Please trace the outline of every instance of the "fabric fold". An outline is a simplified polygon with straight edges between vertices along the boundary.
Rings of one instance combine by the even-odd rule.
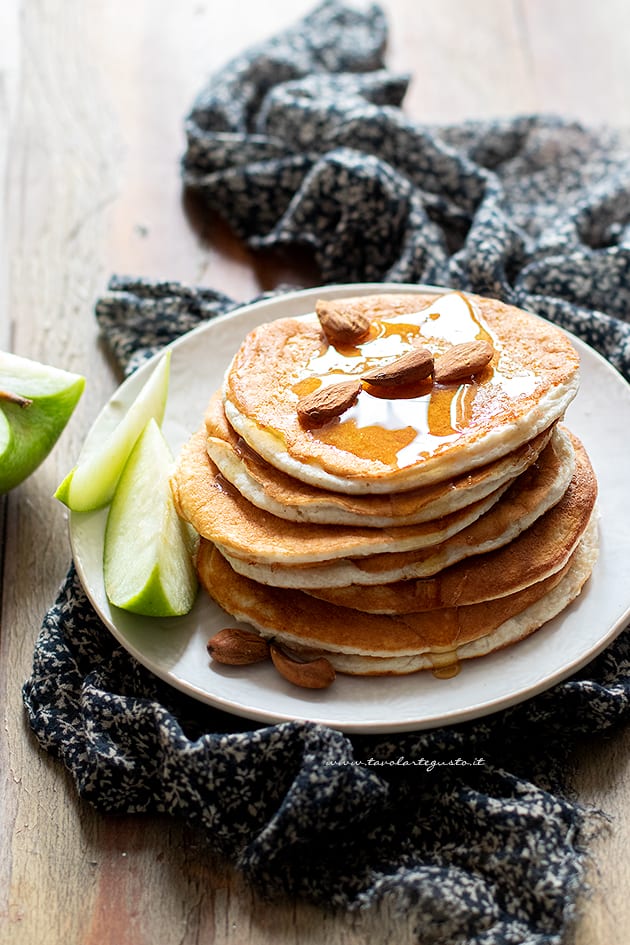
[[[188,144],[183,161],[183,184],[254,248],[308,247],[321,272],[321,281],[388,281],[441,284],[502,298],[515,305],[534,308],[597,347],[626,378],[630,377],[628,310],[630,202],[629,150],[621,135],[609,129],[595,129],[552,115],[529,115],[440,126],[409,120],[403,108],[407,77],[387,72],[382,57],[384,38],[382,14],[372,6],[355,22],[347,6],[330,1],[317,8],[299,28],[310,38],[294,48],[295,30],[275,38],[268,53],[258,47],[234,60],[210,79],[187,119]],[[235,99],[226,104],[226,88]],[[588,309],[587,319],[575,311]]]

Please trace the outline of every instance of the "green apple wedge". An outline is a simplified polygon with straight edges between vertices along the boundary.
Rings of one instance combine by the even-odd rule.
[[[173,459],[170,450],[156,421],[151,419],[137,441],[123,470],[109,510],[104,539],[104,578],[106,592],[110,603],[125,610],[147,616],[168,617],[186,614],[194,604],[197,588],[197,580],[193,560],[196,535],[189,524],[180,519],[175,507],[169,481]]]
[[[85,377],[7,352],[0,352],[0,494],[6,493],[27,478],[47,456],[63,431],[80,398],[85,386]]]
[[[166,351],[128,409],[114,398],[108,406],[109,416],[113,424],[105,435],[101,426],[97,423],[88,434],[76,465],[63,480],[55,492],[55,497],[76,512],[90,511],[105,506],[111,501],[123,468],[139,436],[149,420],[153,417],[159,425],[162,421],[167,401],[170,367],[170,351]]]

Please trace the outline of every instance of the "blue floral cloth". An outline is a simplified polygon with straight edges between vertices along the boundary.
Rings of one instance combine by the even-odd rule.
[[[155,678],[116,643],[93,610],[72,567],[41,628],[24,699],[30,722],[43,747],[61,759],[73,774],[80,795],[105,812],[169,812],[201,826],[212,844],[265,893],[301,895],[326,906],[356,909],[387,901],[396,920],[409,926],[423,945],[557,945],[566,939],[584,881],[585,848],[599,816],[579,806],[568,794],[567,775],[571,750],[582,736],[607,733],[630,718],[630,632],[626,632],[577,676],[518,706],[465,725],[393,736],[349,737],[320,725],[294,722],[260,727],[192,701]],[[383,61],[387,25],[378,6],[363,11],[326,1],[296,27],[237,58],[212,77],[188,115],[184,181],[252,247],[309,247],[325,281],[383,280],[438,283],[496,296],[538,312],[578,334],[630,377],[630,160],[616,134],[538,115],[436,128],[411,122],[400,108],[408,79],[388,72]],[[126,373],[182,332],[237,305],[216,290],[116,277],[95,309],[103,335]]]

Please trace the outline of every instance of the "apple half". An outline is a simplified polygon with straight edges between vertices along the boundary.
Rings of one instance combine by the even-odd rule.
[[[7,352],[0,351],[0,494],[6,493],[27,478],[41,463],[49,453],[67,424],[84,389],[85,377]]]

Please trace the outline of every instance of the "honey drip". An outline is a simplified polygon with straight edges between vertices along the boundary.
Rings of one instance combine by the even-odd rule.
[[[386,320],[374,319],[367,340],[357,345],[327,345],[313,356],[292,388],[299,398],[324,385],[359,376],[376,366],[391,362],[418,344],[429,348],[436,357],[455,344],[477,340],[487,340],[495,350],[493,362],[476,378],[461,384],[441,385],[425,380],[412,386],[385,391],[365,386],[356,403],[339,418],[313,431],[312,435],[329,444],[362,458],[380,461],[391,467],[403,468],[440,451],[474,427],[483,399],[483,386],[500,384],[510,396],[509,377],[500,371],[501,353],[499,344],[473,303],[460,293],[448,293],[416,313],[405,313]],[[517,382],[525,389],[530,380],[520,377]]]
[[[432,653],[431,658],[433,666],[432,674],[435,678],[442,679],[447,679],[455,677],[460,671],[460,663],[454,651],[446,654],[438,654]],[[448,657],[449,661],[443,664],[435,659],[437,656],[444,657]]]
[[[433,641],[433,648],[428,653],[432,666],[432,674],[435,678],[444,679],[452,678],[459,673],[460,667],[457,651],[461,633],[460,612],[458,607],[451,607],[440,610],[436,630],[436,635]]]

